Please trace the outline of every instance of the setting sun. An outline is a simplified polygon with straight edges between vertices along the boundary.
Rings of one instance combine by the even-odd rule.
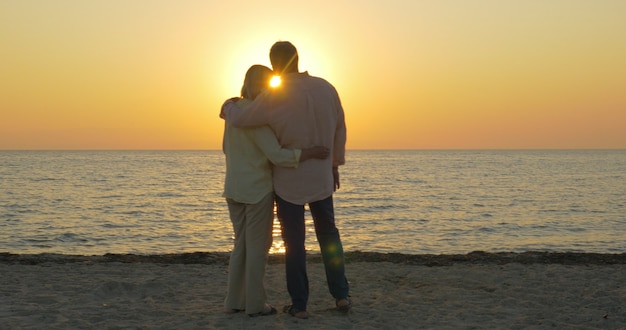
[[[277,87],[281,84],[281,80],[280,76],[273,76],[270,81],[270,85],[272,88],[276,88]]]

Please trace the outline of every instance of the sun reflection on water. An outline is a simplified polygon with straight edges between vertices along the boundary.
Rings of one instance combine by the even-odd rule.
[[[276,212],[273,223],[273,228],[272,232],[273,240],[272,245],[269,251],[270,254],[284,254],[286,250],[283,239],[282,238],[280,222],[276,216]],[[317,247],[317,239],[315,235],[314,225],[313,221],[310,217],[305,219],[306,235],[305,248],[308,252]],[[310,246],[312,243],[314,246]]]
[[[275,218],[273,224],[273,228],[272,232],[273,240],[272,245],[269,252],[271,254],[284,254],[285,252],[285,247],[281,234],[281,229],[280,224],[277,218]]]

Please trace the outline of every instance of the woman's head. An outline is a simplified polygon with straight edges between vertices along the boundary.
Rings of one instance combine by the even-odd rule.
[[[247,99],[253,100],[259,94],[266,88],[268,88],[271,79],[273,75],[273,71],[269,68],[265,66],[261,65],[254,65],[250,67],[246,73],[243,86],[241,92],[241,96]]]

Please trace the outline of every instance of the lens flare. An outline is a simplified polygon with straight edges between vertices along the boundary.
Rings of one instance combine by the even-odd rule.
[[[280,76],[273,76],[270,81],[270,85],[272,88],[276,88],[276,87],[280,86],[281,82],[281,80]]]

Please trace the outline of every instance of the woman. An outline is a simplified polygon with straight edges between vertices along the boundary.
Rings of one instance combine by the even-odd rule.
[[[226,158],[226,172],[225,187],[223,196],[226,197],[235,237],[234,248],[230,257],[227,295],[225,301],[225,313],[244,311],[250,316],[262,316],[276,314],[276,309],[266,302],[267,297],[264,285],[265,267],[272,242],[274,200],[272,182],[272,165],[288,167],[297,167],[299,162],[313,158],[326,159],[329,154],[328,148],[318,146],[300,150],[283,149],[279,144],[272,130],[267,126],[243,129],[232,127],[226,124],[224,132],[223,148]],[[241,93],[243,98],[237,101],[240,106],[250,102],[269,85],[273,70],[261,65],[254,65],[247,71]]]

